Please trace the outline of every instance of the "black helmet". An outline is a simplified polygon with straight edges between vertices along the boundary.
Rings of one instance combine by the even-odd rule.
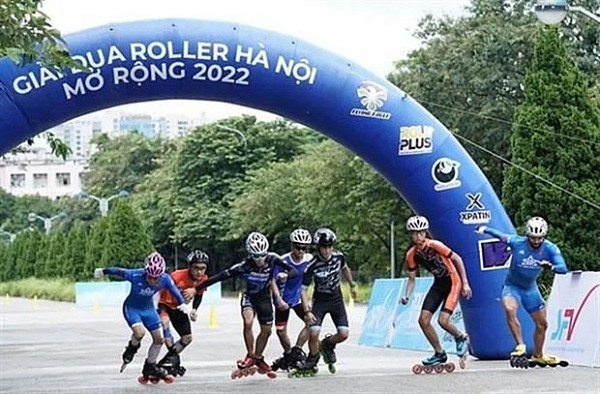
[[[333,246],[336,241],[336,237],[335,233],[331,230],[327,228],[319,228],[315,233],[313,239],[314,243],[318,246]]]
[[[209,258],[207,254],[200,250],[194,250],[188,254],[187,259],[188,265],[197,264],[207,264],[207,266],[209,262]]]

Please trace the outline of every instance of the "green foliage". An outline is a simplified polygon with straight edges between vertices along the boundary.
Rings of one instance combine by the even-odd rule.
[[[13,297],[36,298],[60,301],[75,302],[75,287],[73,281],[66,279],[45,279],[28,278],[12,281],[3,281],[0,285],[0,294],[4,296],[8,295]]]
[[[465,137],[507,159],[511,157],[509,137],[515,107],[523,100],[523,78],[530,63],[536,28],[540,25],[531,11],[532,1],[526,0],[499,1],[495,0],[472,0],[466,15],[455,19],[447,17],[437,19],[429,15],[421,21],[416,36],[421,42],[420,48],[410,53],[407,59],[398,61],[388,79],[421,103],[449,129]],[[586,71],[597,84],[600,79],[600,63],[596,60],[600,49],[600,25],[585,21],[578,16],[572,16],[562,31],[573,50],[575,61],[585,67]],[[504,164],[486,153],[471,145],[464,146],[490,180],[499,195],[502,187]],[[581,0],[579,4],[594,9],[598,7],[597,0]]]
[[[54,231],[50,233],[48,240],[48,252],[46,256],[46,260],[44,270],[44,278],[61,278],[64,274],[64,270],[65,252],[67,251],[64,233],[60,231]]]
[[[106,265],[130,268],[139,267],[144,258],[154,249],[145,230],[141,222],[127,201],[121,199],[116,202],[113,207],[109,216],[109,222],[105,247],[106,254],[104,258]]]
[[[574,64],[556,28],[547,27],[539,31],[535,52],[534,62],[525,79],[525,102],[517,108],[511,140],[515,163],[554,184],[553,186],[514,167],[508,169],[505,174],[504,193],[506,206],[517,224],[522,225],[529,217],[537,215],[545,217],[550,225],[549,238],[560,246],[570,269],[600,270],[600,246],[597,241],[600,236],[600,229],[596,225],[600,220],[600,111],[597,104],[592,101],[588,81]]]
[[[36,252],[35,262],[34,269],[34,276],[37,278],[47,278],[46,271],[46,264],[50,250],[50,243],[51,237],[43,233],[42,234],[38,241],[38,248]]]
[[[102,134],[92,139],[98,150],[90,158],[90,170],[86,176],[85,182],[88,192],[100,197],[113,195],[123,190],[130,192],[143,180],[145,176],[157,168],[158,164],[156,160],[161,151],[163,143],[162,139],[150,140],[139,134],[131,133],[110,139],[106,134]]]
[[[67,249],[65,258],[64,273],[64,277],[76,280],[83,280],[89,278],[90,271],[86,270],[86,254],[87,232],[84,226],[80,225],[72,228],[68,236]]]
[[[327,141],[310,148],[306,154],[289,163],[274,163],[260,170],[251,172],[240,189],[244,191],[231,203],[232,237],[241,237],[248,232],[258,228],[270,235],[277,251],[289,248],[288,235],[296,227],[301,226],[313,231],[319,227],[327,226],[336,231],[339,241],[337,247],[345,253],[352,267],[367,278],[389,272],[390,240],[390,220],[404,220],[411,212],[390,184],[361,160],[333,142]],[[403,250],[405,236],[397,238]]]
[[[105,246],[107,246],[107,233],[109,230],[109,221],[108,217],[101,217],[91,228],[86,247],[85,267],[83,277],[90,278],[95,268],[104,267],[108,266],[108,260],[106,259]]]

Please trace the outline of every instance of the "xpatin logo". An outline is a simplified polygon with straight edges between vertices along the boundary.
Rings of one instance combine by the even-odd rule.
[[[557,310],[557,319],[556,330],[551,335],[551,341],[571,341],[574,335],[577,324],[587,302],[595,290],[600,290],[600,285],[596,285],[591,288],[583,298],[580,304],[577,308],[565,308]]]
[[[413,155],[418,154],[431,153],[433,148],[433,136],[434,128],[430,126],[424,126],[420,125],[418,126],[409,126],[400,128],[400,133],[398,154],[399,156],[406,155]]]
[[[434,188],[437,191],[447,190],[460,187],[462,182],[458,179],[460,163],[445,157],[435,161],[431,169],[431,174],[435,183]]]
[[[460,219],[461,223],[468,225],[479,224],[486,224],[490,222],[492,217],[491,211],[486,209],[485,205],[481,201],[482,193],[478,193],[472,194],[467,192],[465,195],[468,201],[468,204],[465,211],[460,212]]]
[[[350,116],[356,116],[374,118],[385,120],[389,120],[392,114],[388,112],[378,111],[384,105],[388,98],[387,90],[383,86],[371,81],[363,81],[357,89],[357,95],[363,108],[353,108],[350,112]]]

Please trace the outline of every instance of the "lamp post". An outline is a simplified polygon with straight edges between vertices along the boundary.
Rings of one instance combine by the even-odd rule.
[[[45,232],[47,235],[49,233],[52,227],[52,222],[55,220],[64,218],[68,215],[64,212],[62,212],[58,214],[49,218],[44,217],[36,214],[37,213],[29,213],[28,218],[29,222],[33,222],[36,220],[40,220],[44,222],[44,226]]]
[[[580,6],[570,7],[567,0],[538,0],[534,7],[534,11],[538,19],[543,23],[549,25],[556,25],[561,23],[567,15],[567,13],[572,11],[581,13],[599,23],[600,23],[600,15],[594,13]]]
[[[118,194],[113,195],[107,198],[99,197],[90,194],[84,191],[79,192],[79,197],[83,199],[91,198],[99,203],[99,209],[103,217],[107,216],[109,208],[109,202],[114,199],[120,197],[128,197],[129,193],[125,190],[121,190]]]
[[[247,140],[243,132],[241,132],[241,131],[231,127],[219,124],[217,124],[216,127],[220,129],[229,131],[233,132],[237,134],[242,138],[244,145],[244,149],[247,150]]]
[[[17,234],[12,233],[4,230],[2,229],[0,229],[0,234],[7,235],[9,238],[9,242],[12,243],[13,243],[16,238]]]

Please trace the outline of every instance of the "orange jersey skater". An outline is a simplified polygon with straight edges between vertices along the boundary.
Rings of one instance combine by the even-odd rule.
[[[418,264],[428,270],[435,278],[434,283],[423,304],[423,309],[430,310],[433,314],[443,300],[442,310],[452,313],[456,307],[461,293],[462,286],[462,282],[456,267],[451,259],[453,252],[450,248],[443,243],[437,240],[425,239],[421,246],[413,245],[408,251],[406,255],[406,263],[409,271],[416,271]]]
[[[183,294],[183,290],[190,288],[195,288],[199,284],[207,280],[209,275],[202,274],[199,278],[195,280],[191,275],[189,268],[177,270],[170,274],[176,286]],[[167,291],[161,291],[159,300],[159,304],[166,305],[172,309],[176,309],[178,305],[177,300]],[[204,293],[206,289],[202,289],[201,291],[197,293],[196,297],[200,296]]]

